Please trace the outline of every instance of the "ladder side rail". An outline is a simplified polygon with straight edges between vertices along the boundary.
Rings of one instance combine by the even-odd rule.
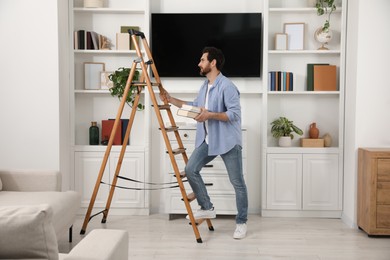
[[[121,102],[118,109],[117,114],[109,140],[104,156],[99,172],[95,185],[91,199],[87,211],[80,234],[84,234],[91,215],[92,209],[94,205],[99,188],[102,179],[112,147],[116,132],[119,125],[120,118],[123,112],[124,107],[126,102],[126,98],[122,98]],[[135,69],[132,69],[137,65],[134,63],[125,87],[124,96],[125,97],[128,95],[131,83],[131,80],[134,75]]]
[[[141,87],[138,87],[138,91],[134,99],[133,107],[132,108],[131,113],[123,142],[119,158],[117,164],[114,177],[111,184],[109,196],[107,200],[105,211],[103,212],[103,216],[102,223],[105,223],[107,218],[110,207],[116,186],[123,160],[127,146],[127,142],[128,142],[132,127],[139,102],[142,89]]]

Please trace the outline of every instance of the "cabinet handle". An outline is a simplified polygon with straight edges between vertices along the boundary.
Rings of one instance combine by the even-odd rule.
[[[186,134],[185,132],[184,137],[186,137],[187,139],[188,135],[187,132]]]
[[[212,168],[214,166],[212,164],[208,164],[204,166],[202,167],[204,168]]]
[[[213,186],[213,183],[205,183],[205,186]]]

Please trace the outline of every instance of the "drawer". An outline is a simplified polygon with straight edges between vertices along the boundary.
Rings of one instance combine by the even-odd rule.
[[[214,195],[216,196],[211,196],[211,200],[215,208],[217,214],[230,214],[234,215],[237,214],[235,196],[233,195]],[[170,208],[169,213],[186,214],[187,214],[187,211],[185,207],[184,201],[182,201],[182,199],[180,195],[176,196],[172,195],[170,203]],[[191,203],[191,208],[194,210],[198,209],[199,207],[196,200],[192,202]]]
[[[194,142],[195,140],[196,134],[196,130],[194,129],[181,129],[179,126],[179,133],[182,141],[185,142]],[[173,132],[169,134],[168,137],[170,141],[176,141],[176,139]]]
[[[378,205],[377,208],[377,228],[386,228],[390,229],[390,205]]]
[[[390,159],[378,159],[378,174],[377,176],[378,182],[390,182]]]
[[[211,196],[214,194],[229,194],[234,195],[235,193],[232,185],[227,175],[227,174],[220,175],[208,176],[203,176],[203,180],[206,185],[209,184],[213,184],[206,187],[209,194]],[[192,191],[188,182],[184,182],[184,185],[187,193],[191,193]],[[179,188],[172,190],[172,193],[176,193],[180,194],[180,192]],[[176,181],[176,179],[173,175],[171,180],[172,182]]]
[[[386,205],[390,205],[390,182],[378,182],[377,185],[377,204],[379,205],[383,204]]]

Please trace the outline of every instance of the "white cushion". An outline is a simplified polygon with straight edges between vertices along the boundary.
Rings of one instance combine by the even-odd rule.
[[[39,204],[41,205],[27,206],[18,206],[0,207],[0,259],[21,258],[31,258],[58,259],[58,245],[54,229],[51,222],[53,213],[49,205],[45,204]]]

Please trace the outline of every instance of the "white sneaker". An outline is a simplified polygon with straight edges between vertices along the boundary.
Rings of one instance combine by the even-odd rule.
[[[216,212],[214,208],[213,206],[213,208],[208,210],[204,210],[200,209],[194,212],[193,211],[193,215],[195,219],[195,220],[202,219],[207,219],[216,218]],[[188,214],[186,217],[186,219],[190,219]]]
[[[243,224],[236,224],[236,228],[233,236],[234,239],[241,239],[246,237],[247,230],[247,226],[244,222]]]

